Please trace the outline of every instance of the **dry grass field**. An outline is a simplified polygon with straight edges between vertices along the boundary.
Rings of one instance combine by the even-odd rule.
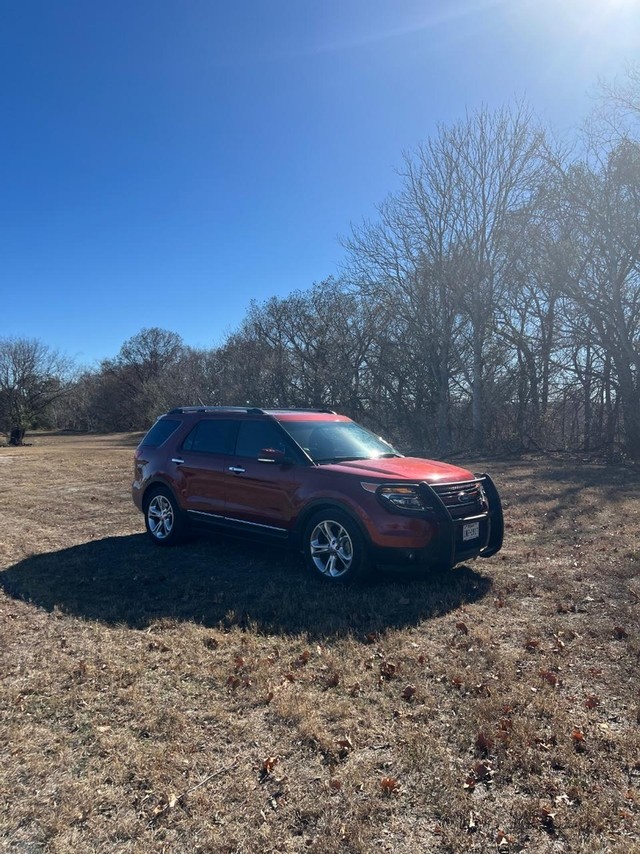
[[[279,549],[205,535],[177,549],[162,550],[147,541],[128,492],[136,436],[33,436],[30,448],[0,448],[0,850],[23,854],[97,852],[173,853],[352,852],[640,852],[640,627],[640,474],[639,469],[546,459],[486,462],[505,499],[506,543],[500,555],[427,579],[410,571],[380,570],[364,586],[334,590],[305,576],[298,556]]]

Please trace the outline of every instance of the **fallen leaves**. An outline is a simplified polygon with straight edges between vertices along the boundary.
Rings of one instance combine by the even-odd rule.
[[[487,760],[482,760],[474,764],[466,776],[463,788],[468,791],[473,791],[478,783],[483,783],[489,786],[493,781],[494,770],[491,762]]]
[[[213,772],[207,775],[197,783],[191,786],[179,794],[172,793],[160,797],[151,811],[149,824],[155,822],[161,815],[173,809],[189,795],[204,786],[211,781],[235,769],[238,763],[235,761],[227,766],[220,768]]]
[[[496,843],[499,851],[504,851],[508,850],[509,846],[514,843],[514,837],[509,835],[501,828],[497,830],[496,839]]]
[[[276,755],[272,756],[269,756],[263,759],[261,766],[260,773],[260,781],[263,782],[271,775],[275,767],[279,761],[279,757]]]
[[[88,666],[84,660],[79,660],[76,665],[72,672],[72,675],[75,681],[80,682],[84,681],[87,676],[88,672]]]
[[[325,683],[326,688],[333,688],[337,687],[340,683],[341,679],[340,675],[338,671],[334,671],[327,676]]]
[[[401,696],[406,702],[410,702],[414,697],[416,693],[416,687],[413,685],[407,685],[403,691]]]
[[[490,736],[483,732],[478,732],[476,739],[475,746],[478,751],[485,754],[492,750],[495,744],[494,740]]]
[[[173,794],[168,797],[162,797],[159,801],[153,808],[151,811],[151,819],[152,821],[156,819],[165,812],[176,807],[178,800],[176,795]]]
[[[383,776],[380,780],[380,786],[383,794],[388,797],[399,792],[400,788],[400,783],[396,778],[388,776]]]
[[[395,678],[397,670],[397,668],[395,664],[389,661],[385,661],[380,664],[380,675],[381,679],[388,680]]]
[[[537,817],[541,825],[547,832],[552,833],[556,832],[555,820],[556,812],[554,812],[552,807],[544,804],[541,804],[537,813]]]
[[[150,651],[157,651],[163,653],[170,651],[170,649],[166,644],[153,640],[147,643],[147,649]]]
[[[577,752],[585,752],[586,748],[586,743],[584,733],[575,727],[571,736],[574,747]]]
[[[547,669],[540,669],[539,674],[540,678],[544,680],[548,684],[555,688],[559,683],[559,678],[557,673],[551,670]]]
[[[308,650],[305,650],[298,656],[294,663],[294,667],[301,668],[307,665],[310,659],[310,654]]]

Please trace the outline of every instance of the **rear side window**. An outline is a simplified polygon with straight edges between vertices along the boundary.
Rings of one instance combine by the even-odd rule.
[[[259,458],[261,450],[268,448],[286,452],[286,445],[282,432],[273,423],[266,421],[245,421],[240,423],[237,440],[235,454],[238,456]]]
[[[157,421],[153,427],[149,431],[144,438],[141,444],[147,446],[158,447],[164,443],[176,430],[180,425],[181,421],[170,419],[162,419]]]
[[[201,453],[222,454],[229,453],[234,426],[234,422],[229,420],[213,419],[200,421],[189,434],[183,444],[183,450]]]

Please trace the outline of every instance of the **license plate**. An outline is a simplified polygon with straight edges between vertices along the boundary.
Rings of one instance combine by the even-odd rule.
[[[466,541],[478,538],[480,534],[480,522],[471,522],[463,525],[462,536],[463,541]]]

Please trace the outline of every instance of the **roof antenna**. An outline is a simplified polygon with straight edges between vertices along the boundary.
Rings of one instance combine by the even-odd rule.
[[[198,400],[201,406],[204,407],[205,407],[205,405],[200,396],[198,394]]]

